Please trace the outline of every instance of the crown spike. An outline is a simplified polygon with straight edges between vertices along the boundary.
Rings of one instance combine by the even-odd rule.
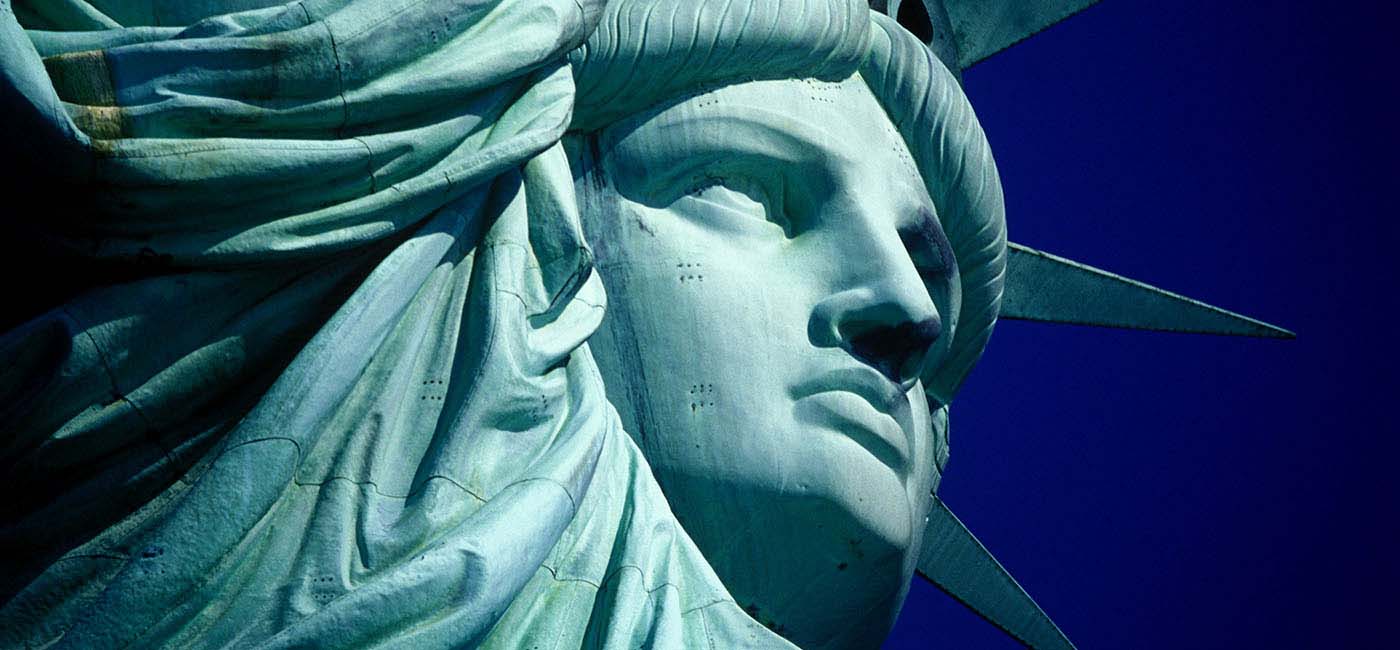
[[[1012,243],[1008,245],[1007,273],[1000,317],[1004,318],[1149,330],[1292,339],[1295,335],[1290,331],[1133,280],[1047,253]]]
[[[1075,646],[985,547],[946,506],[936,495],[925,529],[917,572],[956,600],[1032,650],[1075,650]]]
[[[948,17],[957,46],[959,68],[965,69],[1010,47],[1095,4],[1100,0],[931,0],[926,4],[942,4]]]

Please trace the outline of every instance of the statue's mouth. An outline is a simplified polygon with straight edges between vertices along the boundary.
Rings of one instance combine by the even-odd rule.
[[[798,421],[833,430],[853,440],[902,477],[907,476],[914,442],[911,405],[902,388],[870,367],[853,366],[835,370],[802,382],[790,391],[794,404],[794,415]]]

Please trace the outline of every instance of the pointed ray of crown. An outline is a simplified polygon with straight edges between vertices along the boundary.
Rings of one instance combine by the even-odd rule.
[[[1149,330],[1274,338],[1293,338],[1295,334],[1282,328],[1099,269],[1011,242],[1008,246],[1008,266],[1000,318]]]
[[[1097,3],[1100,0],[870,0],[873,8],[894,17],[912,33],[921,38],[955,74],[1008,48]]]
[[[1001,318],[1151,330],[1293,339],[1293,332],[1093,267],[1012,243],[1008,247],[1007,273],[1000,314]],[[871,7],[896,17],[899,23],[925,43],[954,74],[1010,47],[1095,4],[1099,0],[871,0]]]
[[[944,0],[947,12],[958,46],[958,62],[960,68],[967,68],[1032,36],[1098,2],[1098,0]]]
[[[1033,650],[1076,650],[1074,645],[1001,564],[946,506],[941,500],[935,496],[925,529],[921,553],[917,567],[918,573],[971,610]]]

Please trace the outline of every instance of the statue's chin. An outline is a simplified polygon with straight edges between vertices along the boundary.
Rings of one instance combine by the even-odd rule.
[[[868,504],[846,503],[844,498],[809,493],[797,494],[716,481],[712,478],[660,474],[658,478],[678,518],[739,605],[754,618],[803,648],[872,648],[871,641],[885,638],[905,597],[912,570],[912,535],[888,533],[907,527],[873,524]]]

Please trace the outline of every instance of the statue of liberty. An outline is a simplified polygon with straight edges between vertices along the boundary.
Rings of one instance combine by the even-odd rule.
[[[5,135],[36,177],[64,188],[68,207],[25,229],[25,240],[84,271],[80,286],[4,334],[2,477],[15,500],[4,505],[0,541],[14,565],[0,580],[0,646],[20,648],[876,648],[917,572],[1032,648],[1070,648],[1068,640],[935,495],[948,459],[949,406],[1000,318],[1280,337],[1277,328],[1007,241],[1001,189],[990,150],[956,78],[962,69],[1090,3],[656,0],[7,0],[0,15]]]

